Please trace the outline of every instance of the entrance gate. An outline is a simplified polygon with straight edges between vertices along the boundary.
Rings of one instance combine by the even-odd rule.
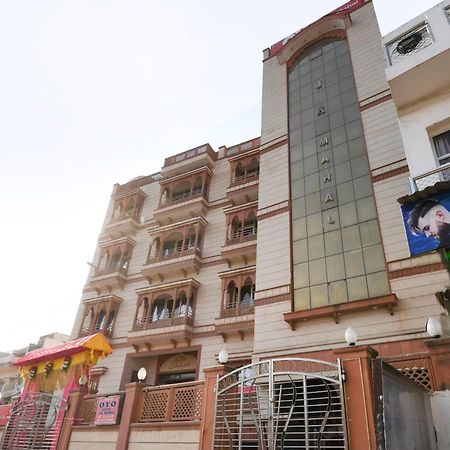
[[[243,450],[247,449],[274,450],[347,449],[345,422],[342,388],[342,372],[339,364],[304,358],[289,358],[263,361],[240,368],[220,378],[217,382],[214,439],[214,450]]]
[[[27,393],[25,398],[16,404],[13,409],[9,420],[2,437],[0,450],[42,449],[50,450],[56,448],[57,441],[65,410],[66,401],[59,397],[45,393]]]

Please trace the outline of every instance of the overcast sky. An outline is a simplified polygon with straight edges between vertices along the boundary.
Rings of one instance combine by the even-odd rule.
[[[114,182],[123,183],[136,176],[158,172],[163,162],[163,158],[208,142],[216,149],[221,145],[229,146],[260,135],[262,50],[342,4],[338,0],[270,2],[266,0],[226,1],[188,0],[0,0],[0,227],[3,251],[0,261],[0,350],[7,351],[38,341],[39,336],[56,331],[69,334],[89,268],[86,264],[92,257]],[[434,5],[435,0],[374,0],[382,35]]]

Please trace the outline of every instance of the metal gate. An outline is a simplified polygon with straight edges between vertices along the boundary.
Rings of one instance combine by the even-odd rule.
[[[23,400],[19,402],[14,406],[9,420],[2,437],[0,450],[13,450],[28,449],[26,450],[46,449],[50,450],[56,448],[59,433],[65,410],[66,401],[60,397],[45,393],[28,393]]]
[[[344,407],[342,388],[342,372],[339,364],[304,358],[289,358],[263,361],[240,368],[218,379],[216,390],[216,400],[214,442],[214,450],[255,449],[264,450],[347,449]]]

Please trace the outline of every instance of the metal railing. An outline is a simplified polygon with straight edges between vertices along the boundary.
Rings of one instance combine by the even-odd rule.
[[[414,192],[422,190],[426,188],[434,185],[438,182],[450,180],[450,163],[448,163],[430,171],[412,178],[410,178],[410,183],[411,191]]]
[[[165,315],[161,315],[157,318],[153,318],[152,316],[145,318],[138,318],[133,326],[133,331],[145,329],[150,329],[168,327],[180,325],[193,325],[193,312],[191,307],[186,314],[180,315],[176,313],[172,313],[168,311]]]
[[[200,382],[194,382],[143,388],[141,396],[137,417],[138,423],[159,422],[192,421],[197,421],[201,420],[201,409],[204,391],[204,384],[201,380]]]
[[[240,316],[248,314],[253,314],[254,312],[254,306],[253,299],[250,304],[246,305],[245,306],[236,304],[237,305],[224,305],[224,307],[222,311],[221,312],[221,318],[234,317]]]
[[[204,198],[206,201],[206,197],[204,196],[201,188],[195,189],[191,192],[183,192],[178,194],[174,194],[171,199],[167,199],[159,204],[158,209],[162,209],[172,205],[177,204],[199,198]]]
[[[386,44],[386,48],[389,60],[389,64],[392,65],[407,58],[411,55],[416,53],[429,45],[433,44],[433,39],[430,31],[429,26],[425,21],[394,40]]]
[[[97,277],[105,275],[120,273],[124,275],[128,274],[127,273],[127,267],[123,267],[116,266],[112,267],[108,267],[101,269],[99,268],[95,270],[94,277]]]
[[[257,230],[256,226],[251,228],[244,228],[244,230],[240,230],[233,232],[227,237],[226,241],[226,245],[230,245],[251,240],[256,239],[257,235]]]
[[[175,248],[165,249],[160,255],[154,256],[149,258],[147,264],[151,264],[157,262],[167,260],[184,256],[191,255],[195,254],[200,256],[200,249],[193,246],[185,245],[184,248],[182,246],[178,246]]]
[[[242,184],[253,181],[259,179],[259,168],[258,170],[252,171],[242,175],[236,176],[233,177],[232,186]]]

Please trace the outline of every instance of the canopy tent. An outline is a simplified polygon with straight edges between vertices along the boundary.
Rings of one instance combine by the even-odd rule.
[[[20,373],[23,378],[34,382],[36,389],[48,392],[58,387],[63,388],[69,381],[73,382],[88,369],[97,363],[98,358],[104,358],[113,352],[108,341],[101,332],[91,335],[80,338],[52,347],[35,350],[14,361],[12,365],[20,367]]]

